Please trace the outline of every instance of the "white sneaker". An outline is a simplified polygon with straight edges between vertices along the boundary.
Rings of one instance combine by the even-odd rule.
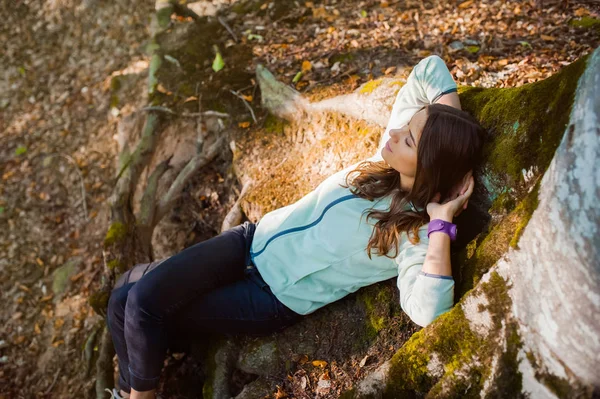
[[[109,399],[127,399],[120,395],[116,388],[113,388],[112,391],[108,388],[106,388],[105,391],[109,393],[111,396],[111,398]]]

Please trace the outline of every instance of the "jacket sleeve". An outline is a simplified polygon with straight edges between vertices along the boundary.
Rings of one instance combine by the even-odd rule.
[[[407,123],[414,114],[423,106],[434,103],[443,95],[457,91],[457,86],[451,74],[442,59],[438,55],[433,55],[423,59],[414,67],[409,76],[406,83],[400,90],[396,97],[386,129],[381,139],[375,156],[377,156],[389,138],[389,130],[400,127]]]
[[[419,230],[421,242],[414,245],[407,240],[401,246],[396,260],[398,267],[398,278],[397,283],[399,290],[401,307],[415,323],[423,327],[427,326],[440,315],[448,311],[452,308],[454,300],[454,281],[452,276],[444,276],[424,273],[421,271],[426,255],[428,245],[427,230],[427,224]]]

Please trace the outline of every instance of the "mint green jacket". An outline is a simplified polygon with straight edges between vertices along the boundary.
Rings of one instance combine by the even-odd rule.
[[[341,187],[348,172],[355,168],[355,164],[330,176],[311,192],[295,203],[268,213],[258,223],[251,247],[251,259],[275,296],[285,305],[297,313],[306,315],[363,287],[398,276],[397,283],[399,290],[401,307],[417,325],[425,326],[453,306],[454,281],[451,276],[432,275],[421,272],[428,246],[427,225],[422,226],[419,233],[420,243],[414,246],[403,232],[400,238],[398,255],[394,259],[374,254],[370,260],[365,249],[372,233],[374,220],[367,222],[365,211],[371,208],[386,210],[390,207],[390,197],[370,201],[356,196],[347,188]],[[382,137],[377,153],[368,160],[381,160],[381,150],[389,138],[389,130],[405,125],[422,106],[434,102],[445,93],[456,91],[456,85],[443,60],[436,56],[430,56],[420,61],[413,69],[406,83],[397,95],[387,127]]]

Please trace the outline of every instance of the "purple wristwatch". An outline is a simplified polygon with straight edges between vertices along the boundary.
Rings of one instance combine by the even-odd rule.
[[[446,221],[438,219],[434,219],[429,222],[428,231],[428,239],[432,232],[444,232],[450,236],[451,241],[455,241],[457,233],[457,227],[456,225]]]

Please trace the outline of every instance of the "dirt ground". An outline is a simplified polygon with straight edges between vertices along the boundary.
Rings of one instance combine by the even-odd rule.
[[[0,398],[63,398],[89,396],[94,383],[85,354],[86,343],[101,321],[86,302],[91,291],[100,284],[103,264],[102,243],[108,221],[107,199],[114,184],[117,124],[130,110],[111,107],[110,77],[135,71],[147,76],[149,27],[154,7],[153,1],[125,0],[102,2],[97,0],[11,1],[0,1],[0,41],[4,44],[0,57],[0,290]],[[326,97],[340,88],[347,91],[377,76],[394,74],[432,53],[443,56],[458,84],[491,87],[511,87],[544,79],[592,50],[600,43],[600,4],[596,1],[392,1],[330,0],[292,3],[265,0],[242,2],[213,1],[232,32],[223,51],[225,59],[240,44],[252,46],[253,61],[244,71],[252,73],[257,62],[266,65],[278,78],[302,92]],[[176,207],[167,218],[185,246],[216,234],[231,202],[231,180],[226,177],[227,157],[223,157],[192,181],[180,201],[194,204],[195,218],[183,217]],[[255,95],[255,82],[250,79],[235,89],[247,96]],[[234,116],[237,127],[243,130],[251,120],[249,113]],[[248,97],[261,122],[264,115],[258,104]],[[222,97],[232,102],[241,101],[225,90]],[[140,99],[129,98],[121,101],[133,103]],[[281,390],[272,397],[287,395]]]

